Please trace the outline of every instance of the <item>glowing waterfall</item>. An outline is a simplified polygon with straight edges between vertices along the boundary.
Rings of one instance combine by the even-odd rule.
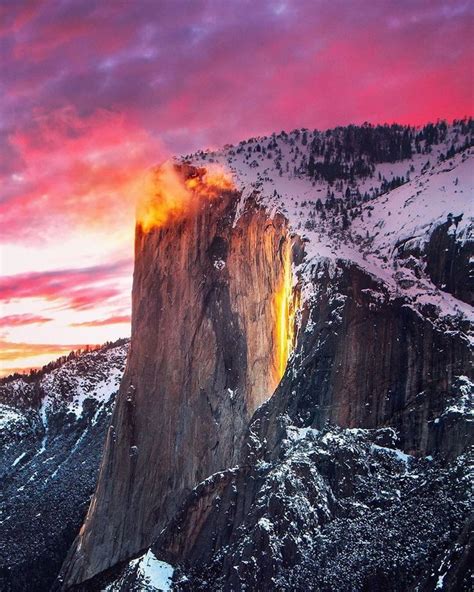
[[[293,282],[291,256],[291,247],[288,243],[284,248],[283,259],[283,271],[280,286],[275,295],[274,309],[276,317],[275,362],[275,370],[276,386],[283,376],[286,369],[288,359],[294,346],[295,334],[295,314],[297,306],[293,291]]]

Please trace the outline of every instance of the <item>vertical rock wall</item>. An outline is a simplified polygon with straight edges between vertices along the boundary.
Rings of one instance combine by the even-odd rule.
[[[291,242],[284,217],[277,215],[272,219],[253,202],[248,202],[246,211],[234,222],[239,195],[233,191],[225,191],[211,200],[204,199],[178,220],[147,233],[137,227],[133,295],[132,340],[127,366],[108,435],[98,485],[85,522],[64,566],[61,578],[66,588],[84,581],[148,546],[167,523],[192,487],[215,472],[232,465],[238,457],[245,428],[255,409],[272,394],[282,374],[282,358],[288,354],[288,341],[291,337]]]

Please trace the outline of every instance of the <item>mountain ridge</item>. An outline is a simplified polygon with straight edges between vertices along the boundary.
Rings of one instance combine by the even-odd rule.
[[[128,519],[131,536],[116,536],[118,553],[111,562],[104,546],[81,547],[83,566],[74,572],[79,537],[64,564],[56,589],[113,591],[173,589],[252,590],[264,585],[274,590],[306,589],[310,581],[316,590],[401,590],[468,589],[467,556],[473,551],[468,540],[468,448],[473,443],[472,418],[472,283],[469,259],[472,253],[472,119],[447,125],[441,122],[417,130],[400,126],[339,128],[332,134],[299,130],[179,158],[191,175],[194,167],[225,166],[236,185],[226,214],[224,192],[172,226],[137,235],[131,356],[118,399],[108,446],[121,446],[135,465],[140,457],[154,459],[175,449],[185,451],[197,472],[187,480],[182,494],[173,484],[182,465],[174,463],[144,486],[147,476],[141,469],[132,480],[125,463],[101,461],[107,487],[126,482],[134,512],[142,488],[153,506],[162,495],[175,496],[173,511],[145,519],[152,537],[134,528],[129,505],[117,503],[113,518],[118,525]],[[284,374],[275,390],[257,398],[249,413],[238,414],[254,381],[243,380],[247,367],[269,368],[275,355],[275,295],[284,277],[291,296],[285,296],[285,313],[296,334]],[[186,383],[190,374],[176,370],[182,354],[178,346],[165,350],[181,329],[185,332],[175,343],[186,343],[186,328],[192,325],[195,310],[199,322],[184,356],[208,371],[216,348],[226,359],[207,383],[201,369],[185,398],[169,398],[170,389],[159,387],[172,376],[177,385]],[[201,448],[208,453],[215,448],[214,425],[221,426],[219,440],[234,438],[234,452],[213,465],[191,456]],[[162,410],[185,405],[176,422],[161,421],[154,408],[158,399]],[[427,545],[411,528],[419,512],[425,534],[440,541]],[[189,441],[181,436],[194,419],[204,425]],[[104,522],[85,526],[86,536],[100,538]],[[379,549],[358,562],[357,555],[364,545]],[[181,293],[190,294],[189,311],[177,306]],[[301,513],[292,507],[292,497],[310,511]],[[370,516],[373,532],[363,529],[364,513]],[[344,528],[352,533],[351,544],[342,542]],[[391,522],[399,539],[383,530]],[[152,443],[161,424],[159,449]],[[397,503],[408,522],[397,519]],[[289,278],[285,274],[287,256],[292,264]],[[342,558],[340,567],[332,562],[332,553]],[[314,545],[299,536],[310,532]],[[394,162],[374,162],[383,156]]]

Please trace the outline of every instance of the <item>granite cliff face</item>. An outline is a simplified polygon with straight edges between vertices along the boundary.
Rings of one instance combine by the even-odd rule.
[[[58,584],[62,589],[124,591],[160,588],[150,575],[153,569],[168,573],[166,587],[183,590],[462,590],[469,587],[469,450],[473,443],[471,343],[472,314],[468,262],[474,251],[467,195],[472,194],[470,124],[459,123],[448,130],[438,123],[444,144],[429,145],[430,133],[385,126],[365,146],[371,128],[360,129],[360,148],[352,146],[354,129],[285,134],[228,148],[219,153],[199,153],[177,167],[168,188],[178,186],[185,210],[171,198],[172,214],[152,211],[137,225],[131,350],[108,435],[98,485],[84,524],[63,567]],[[239,183],[206,186],[207,168],[216,163],[227,162]],[[353,152],[342,164],[331,160],[345,142]],[[381,154],[403,138],[405,149],[399,156]],[[411,137],[418,152],[407,151],[406,139]],[[268,166],[268,154],[275,155],[274,167]],[[442,150],[449,143],[449,160]]]
[[[419,456],[437,454],[454,457],[464,451],[472,441],[472,437],[461,438],[458,433],[443,439],[435,437],[443,422],[433,423],[443,412],[449,401],[461,397],[462,377],[472,377],[470,365],[471,353],[470,343],[464,331],[469,326],[461,321],[449,325],[451,331],[446,333],[447,325],[438,324],[436,316],[431,317],[429,306],[424,316],[409,306],[405,299],[391,296],[382,284],[358,267],[341,261],[336,267],[323,263],[313,269],[314,293],[304,310],[298,345],[294,358],[291,381],[286,379],[272,401],[272,416],[284,415],[288,408],[297,415],[302,425],[322,429],[326,423],[352,428],[356,427],[374,429],[390,425],[400,434],[400,446],[407,453]]]
[[[446,222],[435,229],[426,248],[427,271],[433,283],[469,304],[473,305],[474,283],[474,273],[472,257],[473,246],[470,234],[465,231],[459,237],[457,229],[460,219],[449,216]]]
[[[244,431],[255,409],[272,394],[284,369],[290,345],[293,301],[292,274],[293,244],[283,215],[271,217],[250,198],[237,221],[233,224],[240,194],[226,188],[211,200],[195,194],[197,203],[172,224],[153,228],[148,232],[137,226],[133,297],[132,338],[129,358],[109,431],[97,489],[86,520],[77,540],[64,579],[70,584],[80,582],[129,557],[152,543],[193,487],[209,475],[232,465],[239,456]],[[203,176],[202,171],[184,166],[178,170],[185,180]]]

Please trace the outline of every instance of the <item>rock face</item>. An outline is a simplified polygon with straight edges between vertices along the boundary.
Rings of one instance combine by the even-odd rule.
[[[274,420],[289,408],[293,413],[296,409],[300,424],[320,429],[328,422],[346,427],[376,428],[386,426],[394,427],[400,435],[401,448],[412,455],[442,454],[453,457],[465,450],[472,441],[472,434],[462,437],[453,431],[452,438],[439,439],[434,435],[440,424],[433,423],[449,405],[450,400],[462,397],[460,377],[472,377],[470,344],[460,326],[451,325],[449,333],[434,323],[427,312],[424,318],[402,298],[392,298],[381,284],[357,266],[341,262],[335,269],[323,263],[314,268],[315,293],[309,306],[304,312],[297,350],[293,364],[295,369],[291,382],[286,382],[275,395],[271,413]]]
[[[380,286],[361,269],[340,262],[336,270],[325,264],[313,269],[316,292],[304,314],[295,354],[275,395],[254,414],[237,467],[216,475],[197,488],[153,547],[156,556],[181,565],[185,576],[179,590],[211,590],[253,590],[265,585],[271,590],[306,590],[309,582],[317,578],[316,590],[410,590],[422,585],[432,590],[433,561],[442,576],[443,558],[451,553],[457,539],[469,523],[468,452],[474,441],[471,418],[474,410],[467,391],[471,390],[468,342],[460,335],[447,335],[410,309],[404,301],[391,301]],[[468,576],[460,553],[445,568],[454,589],[468,589]],[[350,429],[331,428],[335,423]],[[469,407],[462,410],[463,400]]]
[[[26,590],[45,591],[49,590],[84,519],[97,479],[102,450],[114,402],[123,372],[129,342],[123,340],[92,352],[72,355],[66,360],[32,378],[9,379],[0,384],[0,478],[2,485],[0,493],[1,524],[0,563],[0,590],[7,592],[22,592]]]
[[[200,165],[227,160],[240,180],[242,193],[227,185],[216,192],[186,191],[204,185],[205,170],[185,164],[178,170],[186,211],[169,200],[179,215],[153,211],[137,229],[131,350],[108,436],[98,485],[86,520],[65,563],[58,586],[63,589],[124,591],[152,588],[146,570],[157,562],[177,590],[361,591],[468,590],[472,544],[469,534],[469,449],[473,442],[473,390],[470,341],[471,295],[467,279],[472,245],[466,198],[472,188],[468,127],[461,122],[450,128],[437,124],[451,150],[448,160],[439,142],[431,147],[430,132],[403,131],[405,150],[382,165],[379,148],[399,142],[402,128],[385,126],[368,146],[367,128],[276,135],[212,153],[198,153],[193,161]],[[362,160],[355,162],[350,139],[359,132],[364,147]],[[345,161],[339,150],[342,140],[350,153]],[[306,233],[296,239],[288,228]],[[291,264],[299,281],[294,286]]]
[[[132,339],[129,359],[108,436],[98,486],[84,525],[74,546],[62,577],[67,586],[84,581],[150,545],[195,485],[208,476],[235,463],[239,455],[244,431],[255,409],[271,395],[283,371],[291,337],[292,279],[291,275],[292,243],[284,218],[280,215],[271,218],[250,199],[237,223],[233,223],[240,195],[227,189],[211,200],[195,197],[198,203],[172,224],[154,228],[147,234],[137,226],[133,296]],[[203,173],[184,167],[180,172],[187,180]]]
[[[472,232],[463,232],[458,236],[457,227],[460,219],[450,216],[447,221],[435,228],[425,249],[427,264],[427,271],[434,284],[438,286],[469,304],[473,305],[474,285],[474,272],[472,260],[472,254],[474,250],[474,242],[472,238]]]

